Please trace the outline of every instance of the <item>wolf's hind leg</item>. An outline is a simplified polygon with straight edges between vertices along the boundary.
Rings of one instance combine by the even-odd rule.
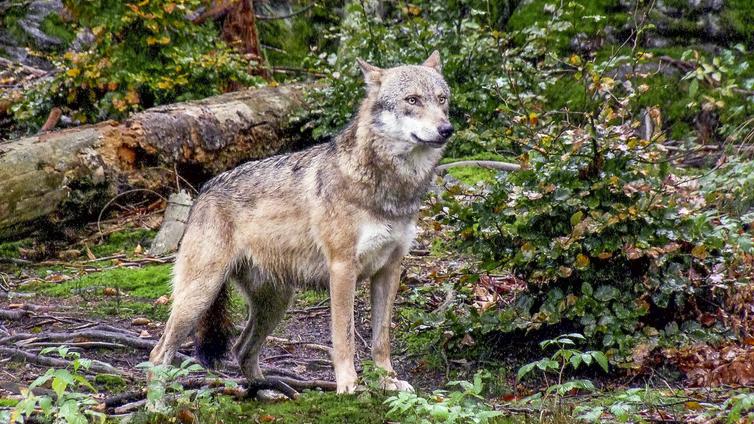
[[[193,262],[185,255],[180,255],[177,261],[175,269],[173,296],[174,296],[170,315],[161,338],[150,354],[150,362],[156,365],[172,363],[178,346],[184,341],[195,327],[198,321],[215,301],[227,277],[228,262],[210,261],[199,261]]]
[[[294,291],[293,286],[280,283],[259,283],[250,278],[246,278],[239,281],[238,286],[248,305],[248,318],[245,327],[233,346],[232,350],[245,377],[251,381],[264,379],[259,363],[259,354],[267,336],[271,334],[284,316],[293,297]]]

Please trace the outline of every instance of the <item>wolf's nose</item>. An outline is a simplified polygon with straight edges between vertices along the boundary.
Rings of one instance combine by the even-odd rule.
[[[454,127],[449,123],[444,123],[439,126],[438,129],[439,134],[444,138],[448,138],[452,135],[454,131]]]

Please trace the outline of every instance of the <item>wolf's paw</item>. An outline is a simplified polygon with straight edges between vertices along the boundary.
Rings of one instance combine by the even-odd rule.
[[[380,385],[383,390],[390,391],[400,391],[413,393],[415,391],[412,385],[406,381],[397,379],[398,378],[388,376],[381,379]]]
[[[342,383],[337,383],[337,388],[336,390],[337,394],[352,394],[356,391],[358,386],[357,386],[356,382],[351,383],[347,383],[341,384]]]

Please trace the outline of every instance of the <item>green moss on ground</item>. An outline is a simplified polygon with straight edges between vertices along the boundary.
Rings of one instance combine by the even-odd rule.
[[[149,246],[156,235],[156,231],[147,229],[133,229],[112,233],[103,242],[89,247],[93,254],[98,257],[110,256],[119,253],[132,254],[137,245],[141,245],[145,249]]]
[[[112,393],[116,393],[124,391],[128,384],[121,376],[110,374],[97,374],[94,379],[94,384],[97,389],[107,391]]]
[[[27,285],[21,289],[25,291],[35,291],[41,294],[57,297],[66,297],[77,294],[88,288],[96,288],[95,292],[105,288],[116,288],[125,294],[135,297],[154,299],[171,292],[169,287],[172,265],[167,264],[135,268],[120,268],[88,274],[76,279],[57,284],[45,282]]]
[[[30,248],[33,246],[33,242],[30,238],[16,241],[4,242],[0,242],[0,257],[5,258],[20,258],[20,248]]]
[[[498,172],[493,170],[472,166],[467,167],[461,167],[451,168],[447,171],[451,176],[468,185],[474,185],[479,182],[490,183],[494,182]],[[441,161],[442,164],[451,163],[459,161],[472,160],[489,160],[496,161],[515,162],[515,160],[492,152],[482,152],[474,155],[452,158],[446,158]]]
[[[95,301],[90,310],[93,316],[144,316],[154,319],[165,320],[169,313],[169,307],[165,305],[153,305],[153,301],[161,296],[170,294],[170,284],[172,265],[164,264],[135,269],[131,268],[120,268],[87,274],[81,277],[61,283],[40,282],[24,286],[19,290],[26,291],[32,291],[42,295],[65,298],[80,295],[87,301]],[[105,288],[112,289],[117,289],[120,295],[116,296],[105,295]]]
[[[754,3],[750,0],[727,0],[725,8],[721,14],[721,18],[724,28],[731,30],[743,39],[746,43],[750,45],[754,44]]]
[[[331,392],[311,392],[304,392],[298,400],[267,403],[254,401],[240,402],[232,398],[223,396],[216,398],[212,408],[202,408],[198,413],[198,422],[219,422],[227,424],[242,424],[258,422],[338,424],[344,423],[355,424],[369,424],[385,422],[385,415],[388,409],[384,403],[385,397],[368,393],[357,395],[337,395]],[[143,413],[133,416],[131,422],[135,424],[159,424],[175,422],[175,417]]]
[[[306,290],[299,292],[296,296],[296,302],[302,307],[309,307],[314,306],[328,299],[329,295],[326,290]]]

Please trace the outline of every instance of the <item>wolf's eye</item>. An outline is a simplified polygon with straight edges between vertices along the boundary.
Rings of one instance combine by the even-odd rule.
[[[413,96],[409,96],[411,97],[406,98],[406,101],[411,105],[415,105],[419,102],[418,101],[417,97]]]
[[[439,96],[438,99],[438,101],[440,104],[444,104],[447,100],[448,99],[444,96]]]

